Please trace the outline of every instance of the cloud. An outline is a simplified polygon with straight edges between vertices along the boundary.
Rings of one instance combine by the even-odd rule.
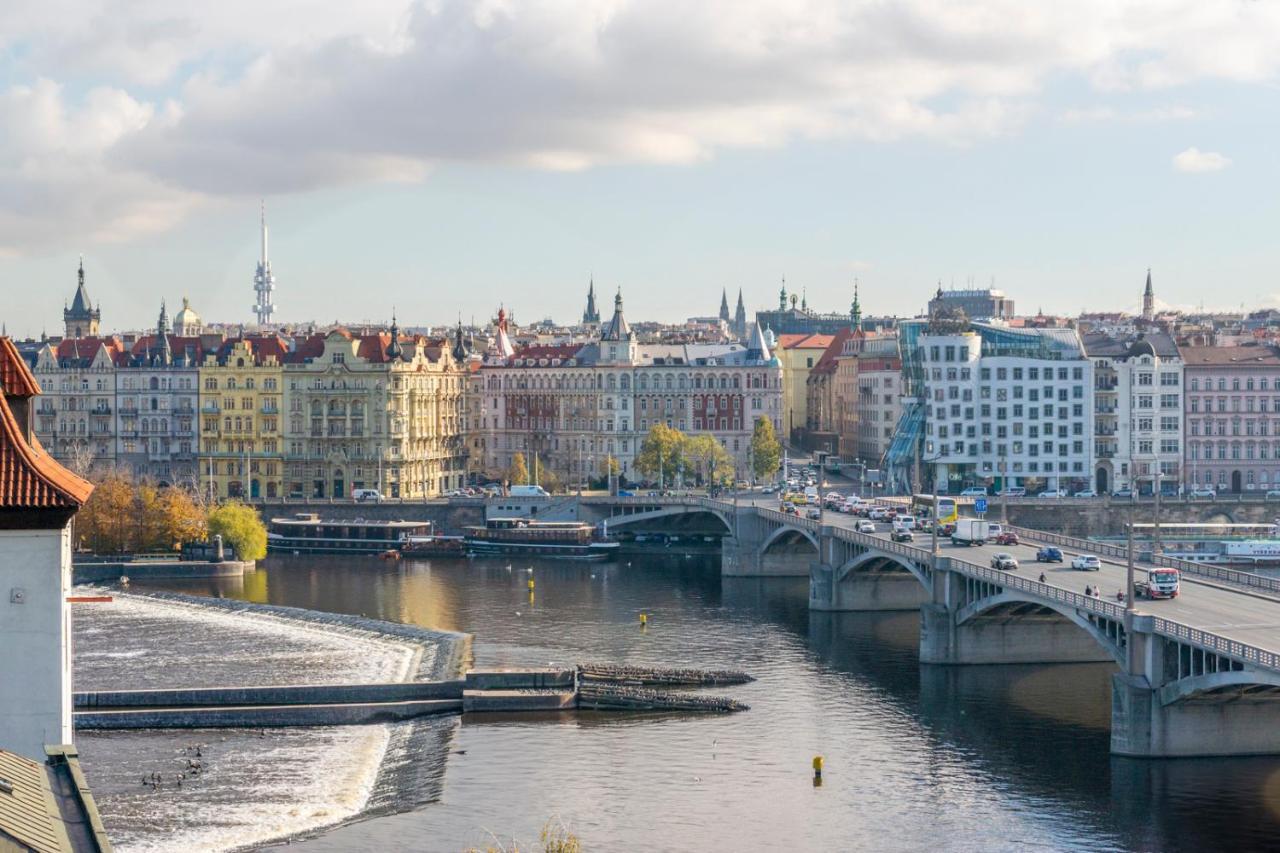
[[[545,170],[581,170],[614,163],[692,164],[728,149],[781,147],[799,140],[922,138],[961,144],[1017,131],[1038,109],[1048,83],[1077,79],[1102,92],[1160,91],[1209,78],[1258,83],[1275,78],[1280,65],[1280,4],[1207,4],[1190,0],[1077,0],[1071,4],[997,0],[960,4],[939,0],[702,0],[367,0],[359,4],[329,3],[320,15],[309,0],[136,0],[11,0],[0,9],[0,75],[28,82],[0,91],[0,102],[15,110],[0,127],[0,227],[15,226],[0,243],[43,245],[73,234],[119,239],[165,226],[195,206],[222,198],[299,192],[374,181],[420,181],[442,162],[502,163]],[[1116,108],[1104,106],[1062,115],[1065,121],[1111,120]],[[1123,115],[1154,120],[1185,117],[1186,108],[1172,107]]]
[[[1199,117],[1199,113],[1192,108],[1184,106],[1173,106],[1134,110],[1122,110],[1108,106],[1097,106],[1085,108],[1074,108],[1063,111],[1058,117],[1058,121],[1069,124],[1079,124],[1120,121],[1133,122],[1155,122],[1187,120]]]
[[[1215,152],[1203,152],[1195,147],[1190,147],[1172,157],[1173,168],[1177,171],[1185,173],[1197,173],[1221,171],[1231,165],[1231,160],[1222,154]]]

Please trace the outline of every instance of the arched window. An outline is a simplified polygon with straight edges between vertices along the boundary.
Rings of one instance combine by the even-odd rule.
[[[149,381],[149,388],[152,390],[157,390],[159,387],[159,382],[158,378],[153,376]]]
[[[630,390],[630,378],[628,374],[623,374],[620,378],[620,388],[622,391],[626,391]]]

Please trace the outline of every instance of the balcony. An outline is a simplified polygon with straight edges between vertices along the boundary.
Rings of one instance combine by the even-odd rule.
[[[112,407],[105,405],[98,405],[91,409],[90,412],[91,416],[100,417],[110,416],[112,413]]]
[[[1094,434],[1095,436],[1108,437],[1115,436],[1118,431],[1114,428],[1107,428],[1099,426],[1100,427],[1095,427]]]
[[[1096,457],[1100,459],[1110,459],[1114,458],[1116,454],[1115,450],[1108,449],[1106,450],[1096,450],[1095,453]]]
[[[219,405],[215,404],[205,404],[200,406],[200,412],[203,414],[220,414],[221,410]]]

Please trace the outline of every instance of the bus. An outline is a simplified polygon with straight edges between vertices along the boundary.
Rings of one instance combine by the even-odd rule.
[[[933,495],[914,495],[911,502],[912,514],[918,517],[936,518],[938,522],[945,524],[954,524],[958,517],[957,501],[953,497],[941,496],[937,497],[938,507],[938,513],[934,514],[934,499]]]

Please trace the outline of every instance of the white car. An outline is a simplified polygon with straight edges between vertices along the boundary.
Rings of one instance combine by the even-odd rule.
[[[983,487],[971,487],[963,490],[960,494],[961,497],[983,497],[987,496],[987,489]]]
[[[1096,555],[1081,554],[1074,557],[1071,564],[1073,569],[1089,571],[1100,571],[1101,565],[1101,561]]]
[[[1267,499],[1271,499],[1280,498],[1280,490],[1274,489],[1266,492],[1265,497]]]
[[[1208,487],[1198,487],[1191,489],[1188,493],[1189,496],[1195,498],[1216,498],[1216,490]]]
[[[869,511],[868,518],[873,521],[884,520],[888,510],[882,507],[875,507]]]
[[[873,522],[864,520],[858,523],[856,528],[857,532],[865,534],[876,534],[876,526]]]
[[[1082,490],[1074,493],[1074,498],[1097,498],[1097,493],[1093,490]]]

